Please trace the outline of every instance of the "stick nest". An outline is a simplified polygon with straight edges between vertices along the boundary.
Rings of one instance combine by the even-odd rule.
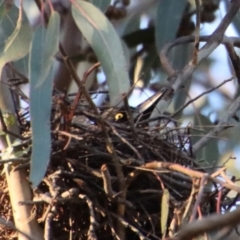
[[[71,118],[71,101],[67,101],[56,95],[54,99],[51,122],[52,146],[51,160],[45,177],[39,186],[33,193],[33,201],[20,204],[31,204],[40,224],[43,228],[46,239],[122,239],[125,235],[125,239],[160,239],[166,236],[173,236],[178,230],[183,221],[189,221],[201,185],[200,181],[204,172],[191,155],[191,142],[189,128],[182,129],[178,128],[178,123],[167,117],[158,118],[158,126],[151,130],[147,121],[137,124],[132,122],[131,113],[127,109],[126,120],[121,122],[116,121],[115,116],[117,109],[105,109],[110,117],[102,118],[91,109],[83,104],[78,104]],[[215,187],[203,194],[199,203],[197,215],[205,215],[215,211]],[[5,178],[1,177],[1,214],[9,221],[13,221],[8,194]],[[29,113],[25,112],[19,114],[21,120],[22,136],[31,137],[29,122],[24,119]],[[14,239],[14,232],[5,226],[0,228],[0,235],[5,239]],[[23,156],[28,162],[20,163],[17,168],[29,168],[29,163],[31,151]],[[31,150],[31,142],[27,141],[22,148]]]

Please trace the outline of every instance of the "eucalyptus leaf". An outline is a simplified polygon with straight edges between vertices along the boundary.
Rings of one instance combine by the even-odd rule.
[[[123,48],[120,39],[111,23],[100,10],[90,3],[83,1],[77,0],[73,2],[72,11],[73,17],[78,27],[93,49],[97,57],[100,62],[104,72],[106,75],[109,88],[110,102],[111,106],[115,106],[117,104],[121,101],[124,94],[128,93],[130,86],[130,82],[128,74],[127,63],[125,58]]]
[[[158,5],[157,12],[157,16],[155,22],[156,29],[155,36],[156,40],[156,44],[158,51],[159,52],[166,43],[175,39],[181,20],[183,13],[187,3],[187,0],[161,0]]]
[[[215,166],[219,158],[218,140],[216,139],[212,139],[205,147],[201,149],[196,152],[196,157],[199,161],[200,165],[203,167],[210,167]],[[194,125],[193,123],[194,128],[198,128],[196,130],[192,130],[191,135],[192,143],[193,145],[205,135],[214,127],[212,123],[209,118],[201,114],[196,114],[194,118]]]
[[[29,78],[28,68],[30,67],[28,65],[29,61],[29,54],[27,55],[21,59],[17,61],[15,61],[13,65],[14,65],[15,69],[20,73],[27,78]]]
[[[0,7],[0,16],[1,14],[0,21],[0,27],[1,31],[0,38],[0,46],[2,46],[4,47],[6,39],[11,35],[14,30],[16,26],[19,14],[19,9],[14,5],[9,9],[7,9],[5,4],[2,4]],[[2,51],[2,47],[0,51],[1,53]]]
[[[106,12],[107,9],[111,3],[111,0],[91,0],[90,2],[98,8],[103,12]]]
[[[29,51],[30,46],[32,38],[32,31],[30,25],[26,16],[22,8],[23,7],[17,8],[13,5],[8,13],[7,11],[5,17],[1,23],[1,29],[3,32],[1,39],[5,43],[1,46],[0,55],[0,75],[5,64],[9,62],[18,60],[26,56]],[[16,14],[18,14],[18,19],[17,17],[16,25],[14,25]],[[14,26],[14,31],[13,29]]]
[[[163,189],[163,193],[161,201],[161,231],[163,236],[161,237],[164,238],[165,238],[167,229],[167,224],[169,213],[169,203],[170,195],[168,189]]]
[[[140,16],[137,14],[133,14],[132,16],[124,18],[123,21],[126,21],[125,24],[124,30],[122,36],[128,35],[138,30],[139,30],[140,24]]]
[[[191,44],[186,44],[188,45],[181,45],[174,47],[172,52],[171,55],[171,59],[173,59],[173,67],[176,71],[177,70],[181,71],[188,62],[189,61],[191,56],[192,50],[193,49]],[[186,101],[191,84],[191,79],[193,78],[190,78],[184,82],[184,87],[179,89],[176,93],[173,100],[174,104],[174,110],[176,110],[183,106]]]
[[[29,59],[30,90],[30,112],[32,132],[32,152],[31,159],[30,180],[34,189],[40,183],[46,172],[50,156],[51,150],[50,120],[52,98],[53,76],[54,75],[53,66],[54,56],[58,50],[60,18],[57,12],[53,12],[50,17],[47,28],[41,26],[36,29],[34,36]]]

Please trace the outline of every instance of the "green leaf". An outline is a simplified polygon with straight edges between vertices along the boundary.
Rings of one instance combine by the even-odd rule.
[[[214,138],[206,145],[206,146],[196,152],[196,156],[199,161],[200,165],[203,167],[210,167],[216,165],[217,162],[219,158],[218,140]],[[212,123],[209,119],[209,118],[201,114],[196,114],[194,118],[194,128],[198,128],[200,130],[194,130],[191,132],[192,138],[192,144],[196,143],[199,140],[215,126]]]
[[[128,93],[130,86],[130,82],[128,74],[127,63],[124,54],[120,39],[112,25],[109,21],[100,10],[93,5],[87,2],[77,0],[73,2],[72,11],[73,17],[78,27],[93,49],[97,57],[100,62],[104,72],[106,75],[109,88],[110,100],[111,106],[114,106],[120,102],[124,94]]]
[[[111,0],[91,0],[90,2],[98,8],[104,13],[107,9],[111,2]]]
[[[156,24],[155,22],[156,30],[155,35],[157,48],[159,52],[166,43],[175,39],[181,20],[183,13],[187,3],[187,0],[160,0],[158,6],[157,11]]]
[[[6,14],[4,18],[1,23],[1,29],[5,32],[3,32],[1,40],[4,39],[4,45],[2,45],[0,53],[0,77],[1,75],[2,69],[6,63],[18,60],[26,56],[29,51],[30,46],[32,38],[32,31],[30,25],[26,16],[23,11],[22,6],[18,9],[13,5],[10,10],[11,11],[4,13]],[[15,21],[16,13],[18,13],[18,17],[15,26]],[[14,25],[14,30],[12,29]]]
[[[177,70],[181,71],[188,62],[190,59],[192,51],[192,45],[188,44],[187,45],[183,45],[175,46],[173,49],[171,56],[171,58],[173,62],[173,64],[172,64],[174,69]],[[174,104],[174,110],[176,110],[183,106],[186,101],[191,84],[192,80],[192,78],[187,79],[184,84],[184,88],[180,88],[176,93],[173,100]],[[180,115],[179,113],[178,117]]]
[[[140,15],[138,14],[133,14],[133,15],[125,17],[125,18],[120,21],[124,21],[123,26],[124,24],[124,27],[122,31],[123,31],[123,34],[120,36],[125,36],[130,34],[141,29],[139,29],[140,25]]]
[[[1,32],[0,37],[0,54],[2,54],[4,50],[6,40],[10,37],[16,26],[19,13],[19,9],[15,6],[13,5],[8,11],[5,6],[6,5],[1,5],[0,9],[1,14],[0,23]]]
[[[47,169],[48,163],[50,158],[51,146],[50,123],[50,118],[52,98],[53,76],[53,67],[54,56],[58,50],[60,18],[57,12],[53,12],[49,20],[49,23],[47,29],[41,26],[37,29],[34,35],[32,46],[29,59],[30,90],[30,112],[32,132],[32,152],[31,159],[30,180],[32,183],[34,188],[38,185],[44,176]]]
[[[13,64],[15,68],[18,72],[22,74],[27,78],[29,78],[29,72],[28,74],[29,68],[28,64],[29,62],[29,54],[27,55],[23,58],[19,60],[14,62],[14,64]]]
[[[167,224],[169,212],[169,203],[170,195],[168,190],[167,189],[163,189],[163,193],[161,201],[161,228],[162,238],[164,239],[166,234],[167,228]]]

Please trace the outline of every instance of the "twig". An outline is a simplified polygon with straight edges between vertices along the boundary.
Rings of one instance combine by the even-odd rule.
[[[2,164],[11,163],[15,163],[13,164],[18,163],[23,163],[31,161],[29,160],[31,159],[27,158],[21,157],[23,158],[18,158],[6,159],[4,160],[0,159],[0,165]]]
[[[139,164],[143,164],[144,162],[143,158],[142,157],[135,147],[125,138],[119,134],[114,126],[110,125],[109,125],[115,135],[124,143],[130,147],[137,156],[139,160]]]
[[[169,89],[164,92],[161,99],[152,113],[151,118],[157,114],[162,114],[168,107],[171,102],[175,92],[182,86],[183,86],[186,80],[191,76],[193,72],[201,61],[209,56],[218,46],[223,40],[224,34],[227,28],[231,23],[234,17],[238,11],[240,6],[240,2],[236,1],[232,1],[228,10],[228,11],[221,22],[212,35],[207,38],[206,44],[202,47],[198,53],[198,62],[194,64],[192,60],[187,64],[181,72],[177,72],[174,70],[169,62],[166,54],[176,43],[178,41],[174,41],[174,43],[166,44],[163,48],[160,54],[160,59],[163,66],[167,72],[169,76],[168,80],[170,84],[168,85]],[[149,125],[151,127],[155,127],[156,122]],[[159,109],[160,113],[156,110]]]
[[[117,234],[113,226],[113,223],[111,218],[108,214],[108,224],[110,228],[112,234],[115,239],[120,240],[121,240]]]
[[[184,212],[182,216],[181,222],[183,223],[186,222],[186,221],[189,217],[191,212],[194,200],[195,195],[198,189],[197,190],[195,182],[199,180],[197,179],[193,179],[192,187],[190,195],[187,201],[187,204],[185,208]]]
[[[111,197],[112,198],[114,194],[112,189],[111,182],[111,177],[106,164],[104,164],[103,166],[102,164],[101,170],[103,181],[103,186],[105,193]]]
[[[232,78],[225,80],[221,83],[215,87],[212,88],[206,91],[205,91],[196,97],[190,100],[185,104],[177,110],[175,112],[172,116],[171,114],[171,118],[177,117],[175,116],[189,105],[203,96],[219,88],[225,84],[226,83],[233,80],[234,79],[232,76]]]
[[[73,78],[76,82],[79,88],[82,92],[86,98],[90,105],[94,111],[94,112],[99,118],[97,122],[102,129],[105,136],[105,140],[107,151],[111,154],[113,163],[116,170],[119,186],[119,190],[121,193],[121,199],[125,199],[126,198],[126,194],[123,190],[125,189],[125,181],[124,176],[120,162],[115,150],[112,142],[110,137],[109,137],[107,129],[101,116],[99,113],[97,108],[83,84],[79,78],[74,67],[72,63],[68,58],[64,51],[63,47],[60,44],[60,50],[67,66]],[[125,212],[125,205],[121,204],[118,204],[118,208],[117,211],[119,215],[120,216],[124,216]],[[119,236],[124,239],[124,234],[125,236],[124,229],[119,221],[118,232]]]
[[[235,185],[234,184],[234,182],[229,179],[226,175],[224,171],[222,170],[220,174],[223,179],[229,184]]]
[[[78,135],[72,134],[68,132],[59,130],[53,132],[56,133],[66,136],[71,139],[71,138],[75,139],[79,141],[79,140],[82,141],[83,139],[83,137],[81,137]]]
[[[200,185],[198,190],[198,194],[196,198],[196,200],[194,206],[192,210],[192,213],[190,218],[190,222],[191,222],[196,218],[197,210],[199,206],[202,199],[202,198],[204,191],[205,182],[207,181],[209,177],[208,174],[204,174],[202,178],[201,179]]]
[[[138,134],[137,136],[136,129],[134,123],[133,115],[130,109],[128,102],[128,98],[126,97],[124,97],[124,103],[126,110],[127,118],[129,122],[131,131],[132,131],[133,135],[133,137],[136,143],[138,143],[139,139],[138,138]]]
[[[69,116],[70,119],[72,119],[74,115],[74,113],[77,107],[77,105],[81,97],[82,93],[82,88],[79,88],[78,92],[72,104]],[[85,86],[85,84],[89,75],[98,67],[100,66],[100,63],[99,62],[95,63],[92,67],[91,65],[91,68],[87,70],[84,74],[82,82],[82,85]],[[78,85],[79,87],[79,84]]]
[[[86,195],[80,194],[79,193],[79,198],[85,201],[87,204],[88,205],[90,218],[89,217],[90,223],[88,233],[88,239],[92,240],[96,240],[97,238],[95,231],[95,226],[98,226],[98,223],[96,221],[94,211],[94,207],[92,202]]]
[[[179,233],[176,236],[178,240],[190,240],[199,235],[205,232],[208,232],[223,228],[227,226],[232,227],[236,226],[240,221],[240,208],[236,209],[236,210],[222,214],[215,214],[208,217],[205,217],[203,220],[197,221],[187,224],[181,228]]]
[[[222,171],[224,171],[228,168],[225,167],[223,167],[213,173],[211,175],[212,178],[214,178],[220,175]]]
[[[109,213],[113,216],[117,219],[118,219],[119,223],[120,221],[124,227],[126,227],[130,228],[133,232],[137,234],[140,240],[150,240],[150,239],[146,237],[136,228],[132,225],[127,222],[122,218],[115,214],[111,213]]]
[[[212,137],[220,135],[218,134],[227,128],[226,127],[228,124],[230,120],[236,113],[236,112],[240,107],[240,96],[232,103],[224,117],[222,117],[217,125],[208,133],[204,136],[196,143],[192,146],[193,153],[194,153],[203,147],[209,142]]]
[[[172,171],[176,171],[184,174],[192,178],[200,178],[204,177],[205,173],[203,172],[196,171],[182,166],[181,165],[169,162],[164,162],[152,161],[142,166],[142,167],[148,169],[152,169],[154,172],[154,169],[167,169]],[[228,183],[221,180],[217,178],[212,178],[210,175],[208,179],[222,186],[240,193],[240,187],[234,184],[234,185]],[[134,175],[133,172],[132,175]],[[137,171],[139,171],[138,169]],[[139,175],[139,172],[138,173]]]
[[[51,240],[52,238],[51,224],[56,214],[56,207],[55,206],[51,207],[51,213],[50,210],[46,216],[45,224],[44,229],[44,239],[47,240]]]

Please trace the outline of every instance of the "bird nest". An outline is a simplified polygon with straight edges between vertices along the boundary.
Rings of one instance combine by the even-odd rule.
[[[45,177],[34,192],[32,201],[20,203],[33,205],[39,223],[44,229],[46,239],[139,239],[160,239],[166,236],[172,237],[178,231],[181,224],[202,215],[206,215],[216,211],[217,197],[216,199],[217,185],[206,191],[202,191],[205,181],[210,178],[195,160],[191,153],[191,127],[179,128],[179,123],[167,116],[160,116],[156,121],[155,127],[149,127],[151,119],[136,122],[131,116],[131,112],[127,106],[124,112],[121,108],[121,114],[126,113],[125,121],[118,121],[118,109],[105,109],[110,117],[103,118],[90,107],[77,104],[74,113],[70,119],[72,102],[55,95],[54,99],[51,122],[52,142],[52,150],[50,163]],[[1,215],[9,220],[13,220],[7,190],[5,179],[1,177],[1,187],[2,191],[1,202]],[[8,225],[0,228],[4,240],[13,238],[14,231],[7,230]],[[31,137],[29,125],[27,121],[22,126],[22,135]],[[28,168],[29,163],[22,163],[18,166]],[[30,152],[23,157],[30,160]],[[31,147],[29,143],[23,147]]]

